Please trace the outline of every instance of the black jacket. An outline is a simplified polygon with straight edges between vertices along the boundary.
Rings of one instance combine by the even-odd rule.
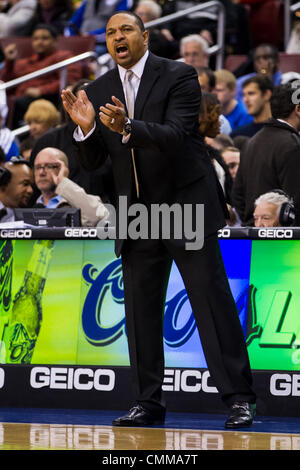
[[[274,189],[281,189],[293,198],[296,214],[295,224],[300,227],[300,138],[297,131],[289,125],[272,118],[264,126],[255,136],[250,139],[241,154],[239,168],[234,183],[232,197],[233,205],[237,210],[240,217],[244,225],[252,225],[253,219],[254,203],[257,197]]]
[[[214,233],[225,224],[224,215],[224,200],[220,200],[213,166],[205,149],[203,140],[198,131],[198,121],[201,93],[194,68],[181,62],[158,57],[150,53],[146,63],[135,103],[135,113],[132,122],[132,131],[128,144],[123,144],[121,135],[111,131],[98,120],[97,130],[85,141],[79,144],[81,162],[90,168],[98,168],[110,154],[117,195],[127,196],[129,204],[132,200],[134,186],[130,147],[134,148],[137,170],[143,202],[147,204],[156,203],[197,203],[205,205],[205,234]],[[101,105],[111,101],[111,95],[115,96],[125,103],[122,85],[117,68],[108,72],[87,86],[86,91],[95,108],[97,117]],[[117,240],[116,252],[120,253],[121,245]]]

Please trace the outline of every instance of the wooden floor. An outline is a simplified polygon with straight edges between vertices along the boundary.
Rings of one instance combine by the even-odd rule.
[[[203,451],[222,450],[226,451],[237,450],[259,451],[272,450],[300,450],[300,418],[292,418],[256,417],[252,427],[233,431],[224,429],[224,415],[207,415],[168,413],[165,426],[140,428],[111,427],[112,419],[119,414],[115,412],[84,410],[8,409],[0,408],[0,451],[31,450],[63,450],[70,451],[74,450],[129,451],[137,450],[142,451]]]
[[[68,425],[21,423],[0,423],[0,450],[170,450],[187,450],[191,451],[198,450],[300,450],[300,434],[260,433],[248,431],[214,431],[181,429],[177,430],[157,428],[118,428],[105,426]]]

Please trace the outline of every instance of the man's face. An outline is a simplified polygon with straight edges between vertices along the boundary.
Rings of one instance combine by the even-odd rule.
[[[32,171],[27,165],[21,164],[6,164],[6,166],[12,174],[11,180],[7,186],[3,190],[1,194],[1,200],[6,207],[13,208],[22,208],[27,206],[33,193],[33,178]]]
[[[256,83],[251,83],[243,88],[243,96],[244,102],[247,108],[248,113],[252,116],[256,116],[260,114],[263,110],[267,102],[267,93],[263,94]]]
[[[215,92],[221,105],[222,106],[227,105],[231,100],[235,98],[235,89],[231,90],[227,85],[225,82],[217,82],[215,88]]]
[[[139,61],[146,51],[148,46],[148,32],[141,30],[135,18],[127,14],[120,13],[111,17],[106,26],[106,42],[108,51],[115,62],[124,68],[129,69]]]
[[[204,51],[202,45],[197,42],[192,41],[185,44],[184,43],[182,54],[185,63],[192,66],[196,68],[198,67],[207,66],[208,61],[207,56]]]
[[[275,71],[277,67],[277,63],[274,57],[274,55],[272,49],[268,46],[260,46],[255,49],[254,56],[254,67],[257,72],[257,73],[265,75],[272,77],[272,76]]]
[[[46,54],[46,55],[51,53],[55,50],[56,40],[55,40],[47,29],[38,29],[33,33],[32,38],[32,45],[33,51],[37,54],[42,55]]]
[[[46,152],[40,152],[36,157],[34,164],[34,177],[36,185],[41,192],[42,193],[54,192],[55,187],[52,176],[53,170],[57,175],[59,171],[59,165],[56,158],[52,155]]]
[[[226,164],[227,165],[232,178],[233,180],[236,176],[236,174],[239,166],[240,160],[240,153],[238,152],[233,151],[229,150],[225,150],[222,152],[222,156]]]
[[[147,5],[143,5],[142,3],[136,6],[135,12],[142,20],[144,24],[154,19],[155,19],[152,14],[151,11],[150,7]]]
[[[260,203],[255,209],[254,214],[254,221],[255,227],[276,227],[280,226],[278,212],[278,206],[272,203],[264,202]]]

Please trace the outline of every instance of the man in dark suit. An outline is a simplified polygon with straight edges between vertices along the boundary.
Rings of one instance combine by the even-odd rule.
[[[248,426],[252,424],[255,408],[255,395],[251,387],[251,373],[247,351],[235,303],[231,293],[222,260],[216,231],[224,225],[225,203],[221,201],[215,173],[198,131],[198,119],[201,94],[195,69],[185,64],[158,57],[148,52],[148,34],[139,18],[131,12],[119,12],[111,17],[106,28],[107,48],[118,67],[93,82],[76,97],[68,90],[61,92],[64,107],[78,127],[74,134],[80,148],[81,161],[92,169],[98,167],[109,154],[111,158],[117,195],[127,197],[128,205],[139,202],[151,210],[154,204],[191,204],[196,212],[197,206],[204,203],[204,246],[200,249],[186,250],[186,238],[165,237],[116,240],[116,255],[122,255],[127,335],[136,404],[126,415],[114,420],[115,426],[132,426],[162,423],[165,418],[165,406],[162,390],[164,371],[163,332],[163,318],[165,297],[172,260],[176,262],[182,275],[196,320],[210,373],[224,401],[231,408],[226,427]],[[131,79],[135,97],[133,118],[127,118],[132,115],[127,80],[127,70]],[[189,223],[195,223],[195,217]]]

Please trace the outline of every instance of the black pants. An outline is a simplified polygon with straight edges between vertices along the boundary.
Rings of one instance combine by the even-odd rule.
[[[133,378],[134,393],[137,401],[150,410],[156,410],[165,406],[162,394],[162,385],[164,373],[163,326],[164,305],[171,266],[174,260],[182,276],[195,318],[209,371],[215,384],[224,402],[229,406],[236,400],[255,402],[255,394],[251,387],[252,379],[248,355],[242,329],[223,263],[217,235],[212,235],[206,239],[203,248],[197,251],[186,251],[184,247],[169,240],[126,240],[122,256],[125,298],[126,322],[131,367]]]

